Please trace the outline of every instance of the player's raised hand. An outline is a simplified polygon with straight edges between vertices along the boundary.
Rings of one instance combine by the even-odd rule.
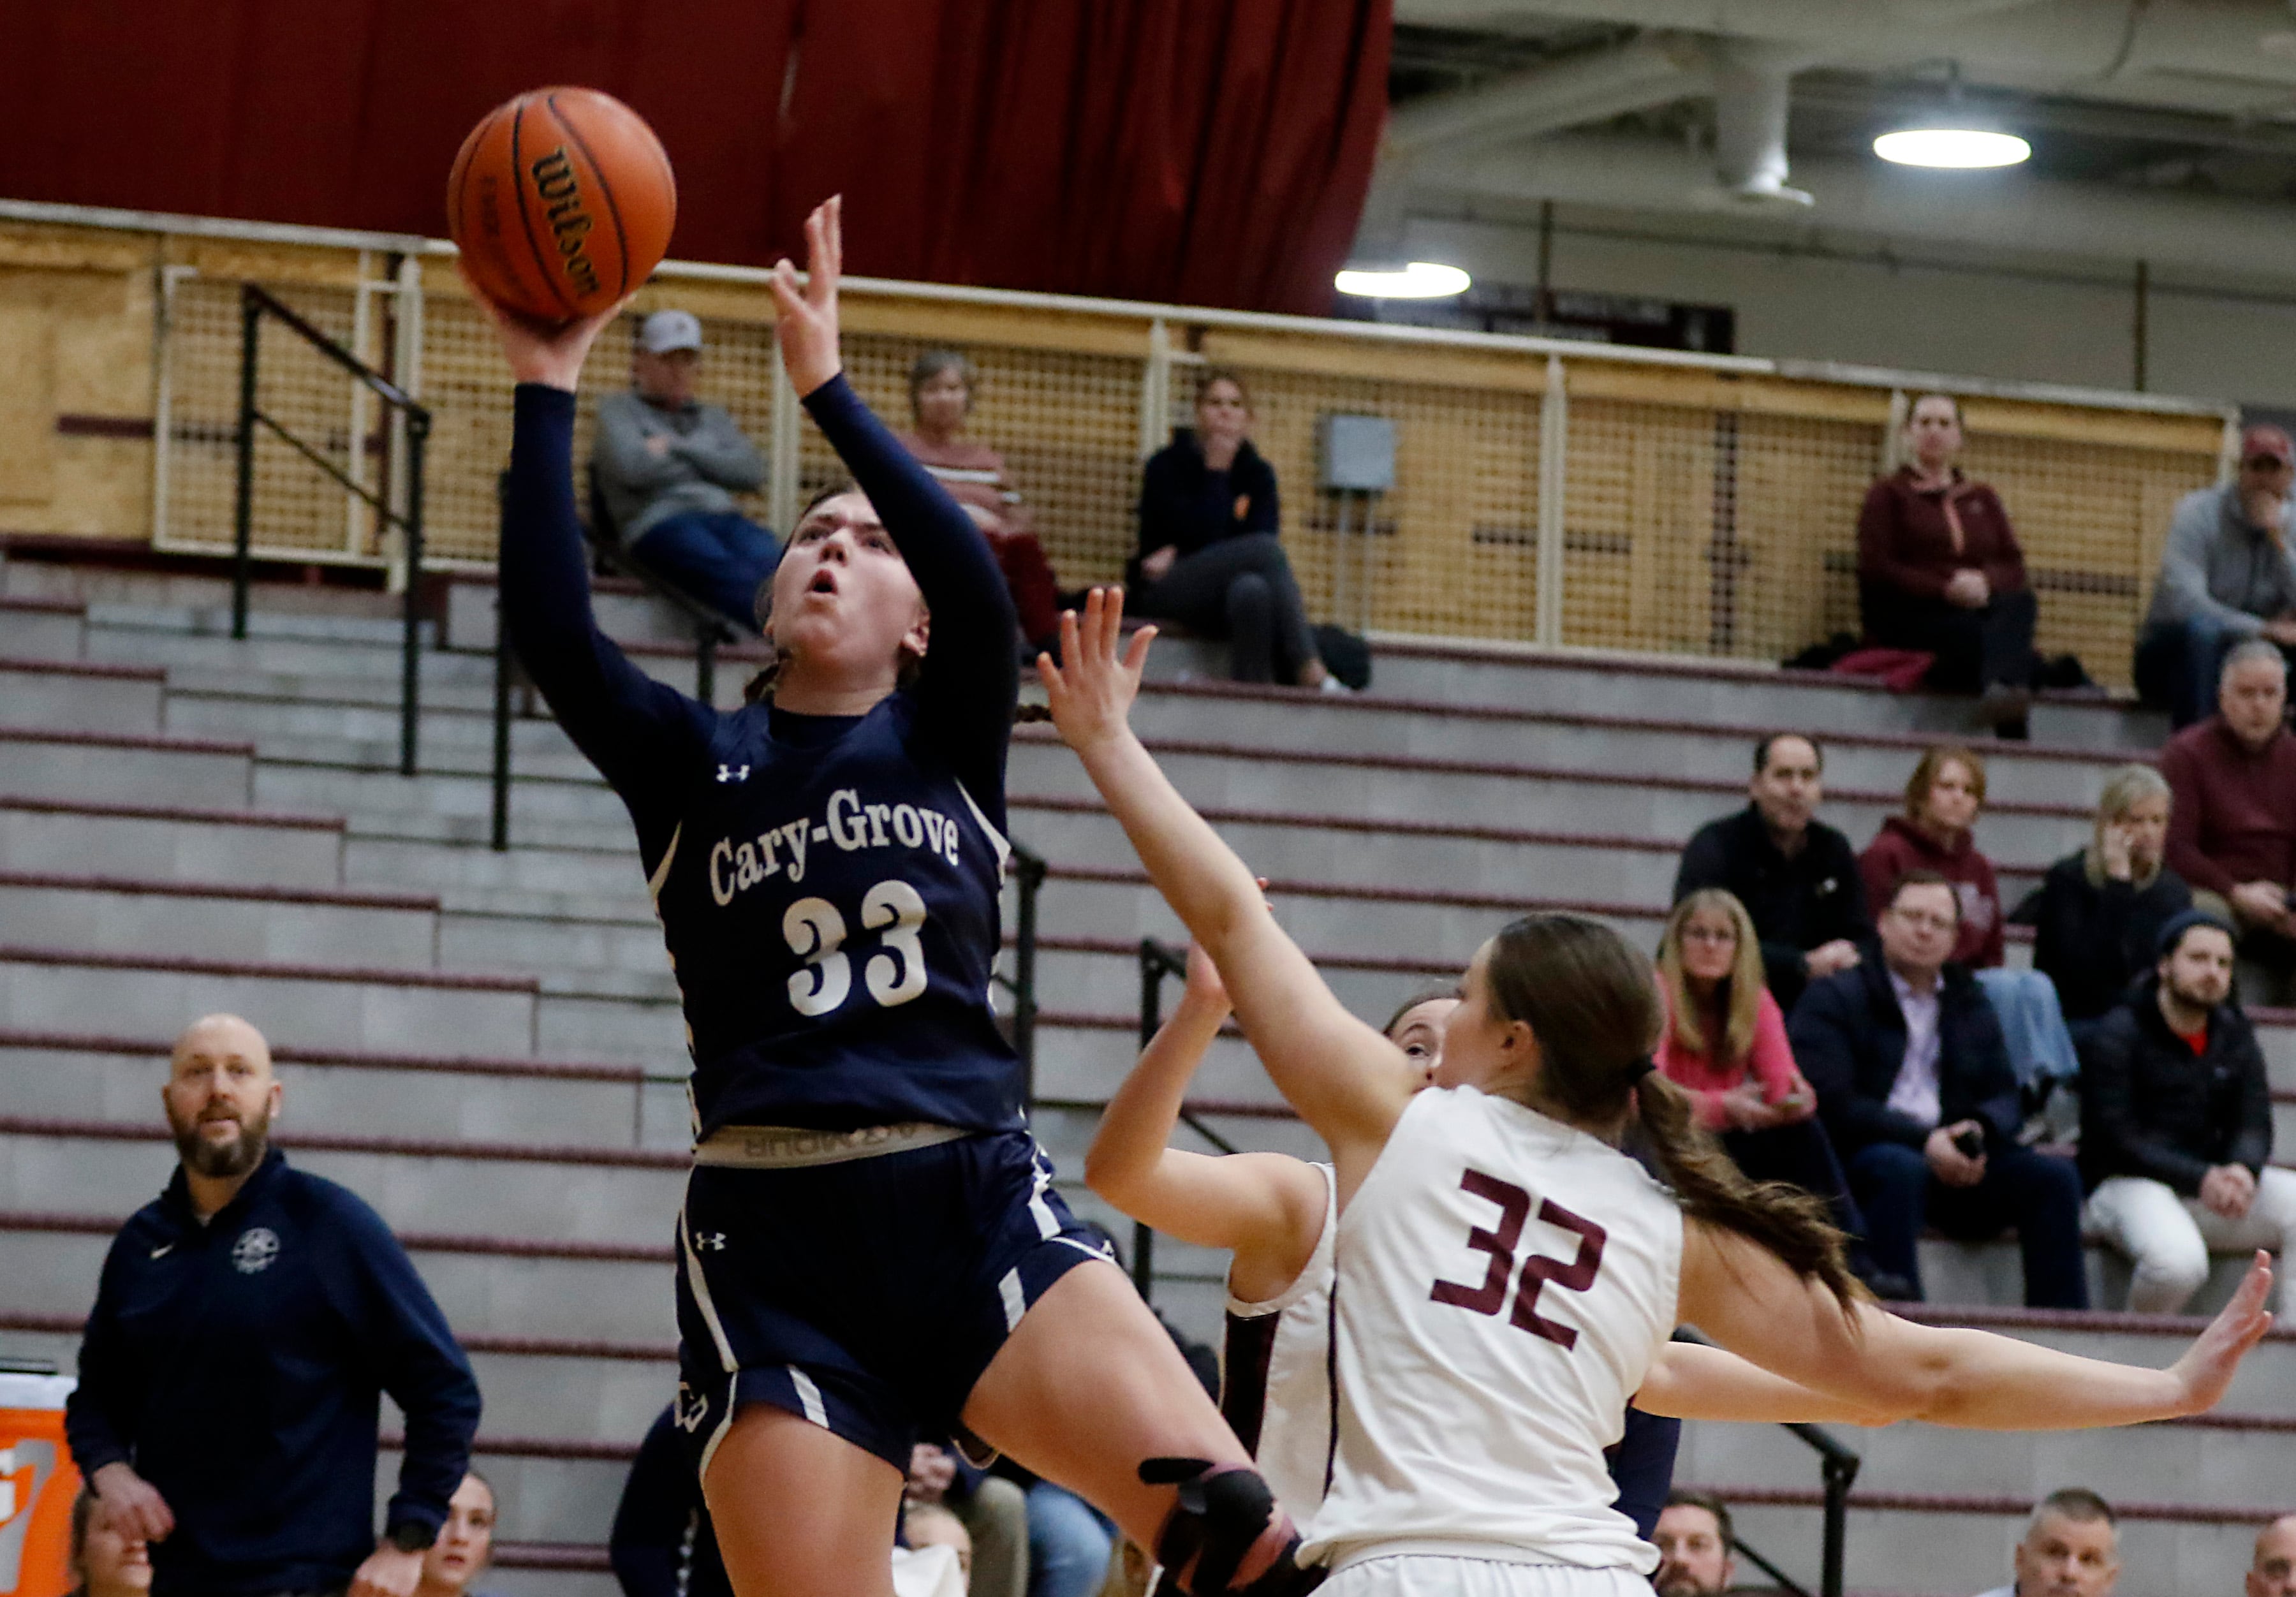
[[[839,337],[838,283],[841,274],[841,195],[832,197],[815,209],[806,220],[807,272],[801,286],[792,263],[785,257],[775,263],[768,283],[777,308],[775,332],[788,376],[796,393],[803,398],[834,378],[841,369]]]
[[[2265,1309],[2275,1280],[2269,1254],[2259,1249],[2250,1269],[2232,1299],[2173,1366],[2170,1372],[2185,1388],[2187,1405],[2181,1411],[2188,1415],[2204,1413],[2218,1403],[2242,1360],[2272,1326],[2273,1315]]]
[[[541,323],[502,306],[484,294],[460,261],[456,265],[474,303],[493,321],[500,344],[516,381],[538,383],[571,392],[577,390],[581,371],[597,335],[625,311],[634,295],[624,299],[604,312],[560,323]]]
[[[1038,656],[1037,669],[1046,688],[1054,722],[1066,742],[1079,751],[1126,731],[1128,711],[1137,692],[1155,628],[1145,626],[1124,648],[1121,629],[1123,589],[1095,587],[1090,591],[1082,618],[1071,610],[1062,617],[1062,663],[1055,665],[1048,654]]]

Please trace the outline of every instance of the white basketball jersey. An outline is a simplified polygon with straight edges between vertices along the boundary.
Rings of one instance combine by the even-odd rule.
[[[1441,1552],[1521,1561],[1654,1570],[1659,1556],[1612,1506],[1616,1493],[1603,1453],[1621,1437],[1626,1406],[1677,1321],[1683,1222],[1676,1203],[1640,1167],[1604,1142],[1511,1101],[1463,1087],[1425,1090],[1414,1098],[1339,1224],[1335,1306],[1338,1429],[1331,1488],[1308,1528],[1307,1555],[1335,1563],[1372,1550]]]
[[[1265,1481],[1296,1522],[1305,1524],[1322,1499],[1329,1461],[1331,1431],[1330,1313],[1338,1223],[1335,1179],[1332,1166],[1317,1163],[1327,1197],[1322,1227],[1309,1259],[1292,1284],[1275,1298],[1254,1303],[1229,1296],[1221,1408],[1238,1437],[1250,1451]]]

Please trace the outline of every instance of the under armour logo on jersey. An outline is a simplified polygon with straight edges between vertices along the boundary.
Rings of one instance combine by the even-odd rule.
[[[697,1235],[694,1240],[694,1245],[698,1250],[724,1251],[726,1244],[726,1234],[722,1233],[703,1233]]]
[[[710,1405],[708,1395],[695,1391],[681,1380],[678,1388],[674,1421],[679,1428],[696,1433],[708,1418]]]
[[[750,766],[745,764],[736,767],[725,764],[719,764],[716,780],[722,784],[745,781],[750,771]]]

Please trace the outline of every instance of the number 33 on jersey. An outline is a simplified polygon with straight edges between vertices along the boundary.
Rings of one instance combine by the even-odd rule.
[[[889,1114],[983,1130],[1017,1123],[1020,1072],[989,1005],[990,970],[1002,937],[998,897],[1010,847],[955,778],[914,753],[899,723],[914,712],[899,694],[820,748],[783,747],[754,713],[738,719],[747,747],[715,751],[653,881],[696,1063],[694,1103],[702,1131],[726,1125],[890,1124]]]

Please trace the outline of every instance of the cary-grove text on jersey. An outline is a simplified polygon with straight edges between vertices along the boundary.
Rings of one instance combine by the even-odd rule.
[[[713,897],[719,905],[729,905],[737,895],[785,871],[791,883],[803,880],[809,845],[826,841],[842,852],[898,846],[939,856],[952,864],[958,863],[960,833],[956,823],[935,809],[906,804],[864,804],[858,789],[846,788],[831,793],[822,821],[805,815],[757,834],[752,841],[723,838],[713,846],[709,857],[709,877]]]

